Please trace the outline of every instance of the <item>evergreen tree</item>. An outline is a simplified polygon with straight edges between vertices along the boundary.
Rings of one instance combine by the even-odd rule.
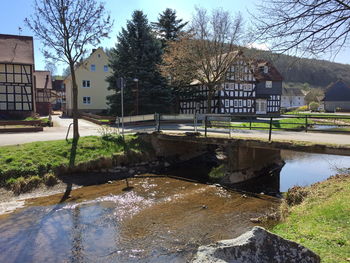
[[[153,28],[155,29],[157,33],[163,41],[167,41],[171,40],[172,41],[177,40],[179,35],[184,27],[186,26],[188,22],[186,22],[182,23],[183,19],[177,19],[176,12],[176,11],[169,8],[168,8],[160,14],[159,13],[158,22],[156,22],[152,23]]]
[[[124,90],[124,103],[125,115],[143,114],[147,114],[157,112],[166,112],[169,107],[169,102],[171,98],[170,91],[166,85],[166,81],[161,75],[157,65],[161,63],[162,50],[160,41],[156,39],[152,32],[146,16],[142,11],[135,10],[132,16],[132,20],[128,21],[125,29],[124,27],[118,37],[118,41],[110,53],[110,65],[113,71],[113,75],[108,78],[109,86],[109,90],[115,90],[116,94],[107,97],[112,112],[120,116],[121,108],[121,101],[120,90],[117,86],[117,77],[123,77],[126,82],[126,87]],[[137,96],[138,98],[138,107],[137,104]]]

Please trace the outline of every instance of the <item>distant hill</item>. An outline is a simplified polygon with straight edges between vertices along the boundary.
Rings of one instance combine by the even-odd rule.
[[[305,89],[312,88],[320,88],[325,89],[331,82],[335,82],[336,80],[341,79],[350,86],[350,65],[331,62],[323,60],[300,58],[287,55],[279,55],[266,51],[262,51],[254,49],[249,50],[245,50],[249,56],[257,57],[270,60],[284,77],[284,81],[288,87],[299,86],[304,83],[308,84],[301,88]]]

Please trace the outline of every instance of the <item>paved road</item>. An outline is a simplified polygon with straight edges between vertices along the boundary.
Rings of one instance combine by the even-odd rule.
[[[72,123],[72,119],[68,118],[61,118],[58,116],[53,116],[54,127],[45,128],[43,132],[0,134],[0,146],[19,144],[37,141],[44,141],[65,139],[66,134],[69,124]],[[324,144],[334,144],[350,146],[350,135],[338,134],[332,133],[300,132],[272,131],[272,140],[275,141],[281,140],[286,141],[300,141]],[[268,130],[233,130],[230,137],[268,139]],[[100,135],[100,126],[84,120],[79,120],[79,130],[81,136]],[[169,124],[160,126],[163,132],[191,132],[194,130],[193,125],[187,124]],[[130,128],[126,127],[125,132],[128,133],[133,132],[154,131],[154,126],[138,126]],[[229,137],[228,131],[223,129],[208,129],[208,135]],[[205,132],[202,128],[198,131]],[[72,130],[69,137],[70,139],[72,136]]]
[[[45,127],[43,132],[19,133],[12,133],[0,134],[0,146],[9,145],[19,144],[37,141],[43,141],[58,140],[65,139],[68,127],[71,122],[72,124],[72,118],[61,118],[55,114],[53,117],[54,127]],[[99,133],[100,126],[96,124],[80,119],[79,122],[80,129],[79,131],[81,136],[98,135]],[[70,133],[69,138],[72,138],[72,128]]]

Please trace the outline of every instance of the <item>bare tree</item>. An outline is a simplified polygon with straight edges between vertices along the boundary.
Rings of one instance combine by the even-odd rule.
[[[55,75],[56,71],[56,67],[55,63],[54,63],[51,61],[46,61],[45,68],[46,70],[50,71],[50,72],[52,76]]]
[[[181,72],[191,70],[194,75],[196,80],[199,84],[207,86],[208,90],[207,107],[207,111],[211,113],[211,102],[216,89],[225,80],[228,69],[237,58],[237,46],[242,39],[242,34],[243,20],[239,13],[233,18],[230,13],[221,9],[215,9],[209,15],[206,9],[200,8],[196,8],[189,32],[190,36],[187,35],[178,42],[175,46],[169,45],[170,49],[167,55],[166,65],[172,72],[177,75],[177,80],[183,81],[192,75],[188,73],[182,75],[186,78],[181,80],[180,76]],[[177,70],[178,67],[182,67]]]
[[[26,24],[34,31],[35,35],[42,40],[44,48],[44,55],[46,59],[50,59],[56,62],[63,62],[69,65],[72,82],[73,106],[73,141],[77,142],[79,138],[78,121],[78,89],[76,80],[75,69],[77,63],[85,54],[89,45],[95,46],[99,44],[101,39],[108,36],[112,26],[110,16],[106,14],[105,5],[94,0],[35,0],[35,12],[31,17],[25,19]]]
[[[262,3],[258,8],[257,15],[253,15],[253,23],[258,31],[258,40],[271,44],[272,51],[281,52],[292,52],[316,55],[321,53],[328,52],[335,55],[342,49],[349,46],[350,20],[350,0],[269,0]]]

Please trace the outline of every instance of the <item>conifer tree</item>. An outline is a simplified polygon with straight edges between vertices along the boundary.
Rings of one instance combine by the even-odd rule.
[[[182,23],[183,19],[177,19],[176,12],[176,11],[169,8],[168,8],[160,14],[159,13],[158,22],[151,23],[153,27],[162,40],[167,41],[172,41],[177,40],[179,35],[184,27],[186,26],[188,22],[186,22]]]
[[[121,109],[121,101],[120,90],[117,86],[117,78],[122,77],[126,80],[126,86],[124,90],[124,103],[125,115],[144,114],[159,112],[165,112],[169,109],[170,91],[166,85],[166,81],[161,75],[158,68],[162,58],[162,50],[160,41],[156,39],[152,32],[146,16],[142,11],[136,10],[133,14],[131,20],[127,22],[127,26],[120,33],[115,47],[110,51],[110,64],[113,74],[108,80],[110,90],[116,90],[115,94],[107,97],[112,112],[120,115]]]

